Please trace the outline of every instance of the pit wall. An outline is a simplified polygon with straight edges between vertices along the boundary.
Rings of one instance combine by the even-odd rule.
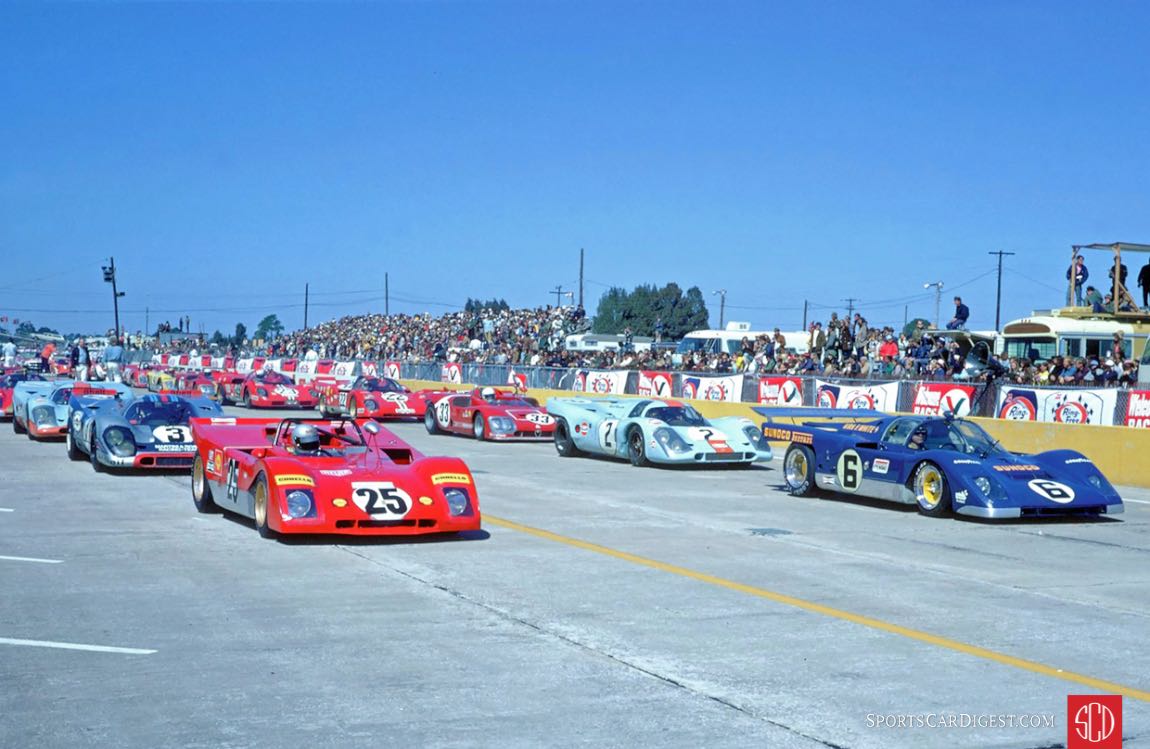
[[[1127,427],[1055,424],[973,417],[974,421],[1012,452],[1036,453],[1054,449],[1069,449],[1078,451],[1090,458],[1112,483],[1123,486],[1150,488],[1150,467],[1141,465],[1150,455],[1150,429],[1138,429]],[[754,404],[691,400],[689,402],[708,418],[740,416],[761,424],[764,418],[752,410]],[[563,390],[531,389],[528,394],[543,403],[550,397],[596,397],[595,395]],[[413,389],[469,389],[473,386],[422,380],[403,380],[404,384]],[[617,398],[639,398],[634,395],[612,395]],[[777,453],[782,443],[773,443]]]

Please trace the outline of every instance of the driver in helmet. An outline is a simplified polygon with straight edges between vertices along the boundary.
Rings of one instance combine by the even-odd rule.
[[[481,397],[484,401],[493,402],[497,399],[497,391],[492,387],[484,387],[481,391]]]
[[[299,424],[293,427],[291,435],[293,450],[298,454],[311,455],[315,455],[320,453],[321,444],[319,434],[315,426],[308,424]]]
[[[927,433],[925,425],[920,425],[914,429],[908,440],[907,447],[913,450],[924,450]]]

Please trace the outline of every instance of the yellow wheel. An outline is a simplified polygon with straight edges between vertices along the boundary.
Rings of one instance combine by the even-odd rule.
[[[784,461],[784,478],[788,491],[792,494],[798,496],[805,496],[811,494],[814,489],[814,453],[809,447],[793,443],[788,449]]]
[[[922,514],[933,517],[940,517],[948,515],[951,510],[951,500],[946,480],[940,468],[932,462],[924,462],[915,471],[913,481],[914,491],[919,510]]]
[[[260,536],[264,538],[273,538],[276,534],[268,525],[269,499],[269,493],[267,481],[264,476],[260,474],[253,483],[254,505],[254,516],[256,528]]]

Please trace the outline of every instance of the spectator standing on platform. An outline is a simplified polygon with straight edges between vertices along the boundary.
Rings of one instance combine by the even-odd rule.
[[[1137,281],[1138,286],[1142,288],[1142,308],[1148,307],[1148,293],[1150,293],[1150,262],[1147,262],[1140,271]]]
[[[955,316],[947,323],[946,328],[949,330],[965,330],[968,319],[970,314],[969,307],[963,303],[961,297],[955,295],[954,299],[955,307]]]
[[[1072,281],[1073,291],[1073,297],[1071,294],[1070,287],[1068,284],[1067,303],[1069,306],[1073,300],[1075,306],[1083,306],[1083,301],[1084,285],[1089,276],[1089,272],[1085,265],[1083,256],[1077,255],[1073,263],[1068,269],[1066,275],[1068,282]]]

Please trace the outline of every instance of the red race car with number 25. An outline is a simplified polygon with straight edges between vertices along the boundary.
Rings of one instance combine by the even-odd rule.
[[[464,462],[457,458],[424,456],[373,421],[289,418],[270,423],[265,419],[198,418],[190,420],[197,449],[192,468],[192,491],[195,508],[204,514],[221,508],[253,519],[261,537],[284,534],[412,535],[480,530],[481,520],[478,498],[472,474]]]
[[[448,432],[473,436],[479,440],[500,440],[533,438],[552,439],[555,427],[555,419],[539,406],[537,401],[514,392],[487,387],[461,393],[439,393],[437,398],[428,405],[424,421],[429,434]]]

